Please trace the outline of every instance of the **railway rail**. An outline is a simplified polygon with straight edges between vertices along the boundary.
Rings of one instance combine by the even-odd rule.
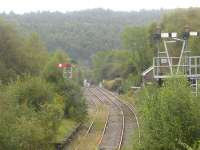
[[[101,100],[93,94],[90,90],[91,89],[86,89],[86,90],[85,94],[88,100],[89,100],[89,104],[87,105],[92,105],[96,108],[93,109],[95,109],[95,113],[94,117],[90,123],[88,128],[83,138],[86,138],[88,136],[92,129],[94,125],[94,121],[95,122],[98,111],[98,106],[96,105],[98,105],[96,101],[97,100],[101,102]],[[76,150],[78,150],[80,145],[80,144],[76,146],[75,149]],[[93,97],[94,95],[95,97],[96,98]]]
[[[101,139],[99,142],[99,149],[107,149],[120,150],[122,145],[123,136],[124,132],[124,114],[122,109],[118,102],[112,99],[105,94],[97,88],[95,88],[96,93],[99,96],[103,97],[109,104],[109,110],[110,112],[105,125],[104,131],[102,134]]]
[[[86,88],[85,91],[85,95],[87,98],[88,106],[89,104],[91,108],[92,106],[94,111],[95,109],[94,116],[94,117],[90,123],[88,128],[84,135],[83,134],[82,141],[80,142],[84,142],[84,138],[85,139],[91,134],[95,133],[95,121],[97,121],[98,117],[98,113],[102,112],[101,111],[100,109],[99,111],[99,106],[102,105],[106,106],[104,99],[100,96],[96,95],[96,93],[90,88]],[[77,150],[81,149],[81,144],[79,143],[75,148],[75,150]],[[96,145],[98,145],[98,144],[100,140],[101,136],[99,136],[98,141]],[[109,116],[109,114],[106,115]],[[106,121],[107,123],[107,118]]]
[[[99,149],[112,150],[119,150],[126,146],[135,128],[139,128],[139,124],[138,120],[134,107],[127,103],[120,100],[120,98],[106,89],[100,88],[94,87],[96,88],[92,88],[93,92],[103,101],[108,105],[109,105],[109,115],[105,124],[104,131],[103,129],[102,134],[100,140],[98,144],[99,145]],[[139,139],[140,137],[140,131],[139,133]]]
[[[138,130],[138,142],[141,143],[140,141],[141,137],[140,128],[139,120],[137,116],[136,110],[134,106],[125,101],[122,101],[117,94],[114,93],[106,89],[102,88],[101,89],[101,90],[114,97],[123,104],[121,105],[125,105],[125,108],[129,107],[127,108],[129,109],[124,109],[125,111],[129,111],[132,115],[133,116],[134,116],[136,124],[136,126],[135,126]]]
[[[102,104],[107,106],[109,111],[108,111],[106,120],[98,139],[97,146],[99,150],[121,150],[122,148],[127,146],[133,132],[135,128],[139,128],[139,124],[135,110],[133,106],[123,101],[115,94],[105,89],[101,88],[94,87],[90,87],[85,90],[89,100],[90,98],[90,104],[96,109],[95,113],[99,112],[97,111],[98,104]],[[92,131],[95,127],[94,123],[96,119],[94,114],[94,117],[89,126],[84,136],[87,137]],[[74,150],[78,150],[78,145]],[[139,140],[140,138],[140,131],[139,133]]]

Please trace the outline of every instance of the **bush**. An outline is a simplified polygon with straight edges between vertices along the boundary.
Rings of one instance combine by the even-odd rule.
[[[177,79],[173,78],[165,82],[164,86],[159,89],[156,87],[152,88],[152,87],[144,89],[141,94],[140,101],[140,109],[142,129],[142,143],[139,149],[158,150],[164,149],[165,150],[173,150],[178,149],[182,150],[184,149],[180,143],[184,143],[190,146],[194,144],[200,137],[200,104],[197,97],[195,97],[192,93],[188,83],[185,79]]]
[[[105,80],[104,79],[103,86],[109,90],[114,91],[118,91],[118,93],[120,89],[122,84],[122,79],[120,78],[116,78],[113,80]]]
[[[63,96],[64,98],[64,113],[66,118],[69,117],[76,120],[77,121],[83,121],[85,118],[87,113],[87,109],[86,105],[85,100],[83,97],[83,93],[81,90],[80,86],[76,83],[70,80],[65,80],[58,82],[56,88],[56,92]]]
[[[132,89],[129,89],[133,86],[140,86],[141,82],[141,77],[137,75],[129,75],[127,79],[123,80],[122,85],[123,92],[124,91],[129,91]]]
[[[17,80],[17,81],[9,85],[7,91],[9,96],[10,96],[17,102],[15,103],[24,104],[28,104],[26,105],[30,108],[32,108],[38,112],[45,103],[50,103],[55,95],[53,90],[53,86],[45,81],[45,80],[39,77],[33,77],[27,76],[29,77],[25,77],[25,79],[21,80]]]
[[[86,113],[86,106],[85,101],[83,97],[83,94],[78,83],[70,79],[64,79],[63,76],[62,72],[62,68],[58,68],[56,65],[60,63],[67,63],[66,61],[67,55],[64,53],[60,51],[58,51],[50,57],[49,62],[47,63],[43,72],[43,76],[47,82],[48,82],[55,86],[54,87],[55,92],[62,96],[64,99],[64,114],[66,118],[70,118],[69,117],[76,120],[77,121],[82,121],[85,119]]]
[[[63,113],[63,109],[62,104],[63,98],[53,92],[51,85],[42,79],[38,77],[26,77],[25,79],[14,82],[5,88],[4,90],[2,89],[0,93],[0,147],[3,149],[37,149],[49,149],[53,147],[50,143],[54,141],[55,134],[57,130],[59,124],[62,119]]]

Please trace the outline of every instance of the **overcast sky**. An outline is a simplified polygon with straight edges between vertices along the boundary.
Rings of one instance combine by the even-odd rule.
[[[2,11],[8,12],[13,11],[16,13],[21,13],[35,11],[59,11],[63,12],[70,11],[81,10],[95,8],[101,8],[124,11],[138,10],[143,9],[150,9],[171,8],[175,8],[200,7],[200,0],[0,0],[0,12],[4,12]]]

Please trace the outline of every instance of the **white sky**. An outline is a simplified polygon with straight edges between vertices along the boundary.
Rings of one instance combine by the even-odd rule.
[[[150,9],[171,8],[175,8],[200,7],[200,0],[0,0],[0,12],[4,12],[2,11],[8,12],[13,11],[16,13],[21,13],[35,11],[59,11],[64,12],[68,11],[81,10],[95,8],[103,8],[107,9],[108,8],[114,10],[127,11],[145,9]]]

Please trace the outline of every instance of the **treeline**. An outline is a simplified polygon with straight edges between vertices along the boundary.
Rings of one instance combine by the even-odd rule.
[[[93,63],[93,80],[97,82],[103,81],[104,86],[112,90],[120,90],[132,102],[137,106],[140,125],[141,140],[139,144],[137,133],[133,141],[134,141],[132,149],[137,150],[199,150],[200,146],[199,143],[200,137],[199,133],[200,113],[199,96],[192,95],[192,89],[187,79],[183,78],[178,79],[174,78],[165,81],[162,87],[160,87],[156,84],[150,85],[143,89],[138,94],[132,95],[133,91],[129,88],[132,86],[141,86],[141,73],[146,69],[152,65],[152,60],[153,56],[156,56],[157,49],[155,47],[155,42],[153,38],[153,32],[154,34],[158,25],[161,27],[162,31],[169,32],[179,32],[179,37],[183,31],[184,33],[184,27],[189,26],[191,31],[199,31],[200,23],[199,19],[200,17],[200,8],[192,8],[188,9],[177,9],[164,16],[160,22],[154,22],[148,26],[140,27],[135,27],[135,26],[126,28],[122,34],[123,46],[123,50],[102,51],[97,53],[92,57]],[[194,38],[190,37],[189,40],[189,47],[193,54],[200,55],[200,46],[199,37]],[[178,44],[173,47],[173,55],[180,55],[181,46]]]
[[[0,79],[1,83],[0,88],[0,149],[17,149],[21,150],[34,149],[54,149],[54,144],[58,129],[62,120],[70,118],[78,122],[83,121],[86,115],[86,107],[80,87],[77,80],[67,80],[63,78],[62,69],[57,67],[57,63],[71,63],[68,55],[64,52],[60,50],[56,51],[53,53],[48,53],[46,48],[39,38],[37,34],[32,34],[29,36],[25,36],[16,31],[16,28],[8,22],[1,20],[0,23]]]
[[[61,13],[59,12],[43,12],[31,13],[20,15],[15,14],[11,12],[10,14],[0,14],[5,18],[16,23],[20,32],[24,33],[37,32],[39,35],[47,45],[49,50],[62,49],[69,53],[72,58],[80,60],[85,63],[89,61],[90,57],[96,52],[100,50],[117,49],[121,47],[120,35],[126,26],[130,26],[137,25],[137,26],[144,25],[159,20],[161,16],[166,11],[162,10],[148,10],[150,11],[143,10],[139,12],[117,12],[109,10],[99,9],[94,9],[82,11]]]

